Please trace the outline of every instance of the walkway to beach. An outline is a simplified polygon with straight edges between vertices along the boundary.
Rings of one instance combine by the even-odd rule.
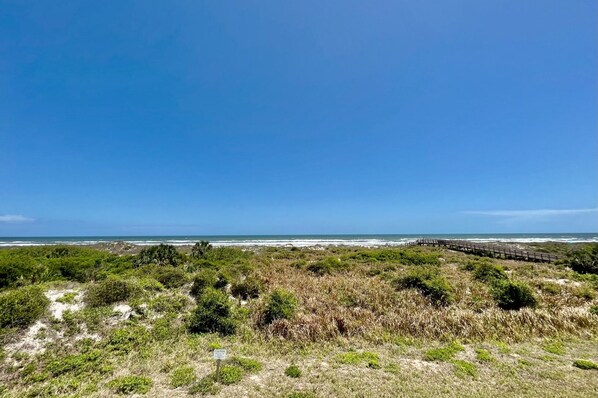
[[[560,259],[563,257],[553,254],[528,251],[517,249],[505,245],[473,243],[468,241],[456,240],[432,239],[419,239],[413,244],[424,246],[442,246],[450,249],[484,256],[499,257],[518,260],[540,262],[552,262]]]

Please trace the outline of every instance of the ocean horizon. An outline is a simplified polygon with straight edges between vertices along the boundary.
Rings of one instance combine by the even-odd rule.
[[[164,243],[179,246],[190,245],[202,240],[210,241],[214,246],[272,246],[276,247],[289,246],[301,247],[324,246],[362,246],[366,247],[387,246],[399,246],[422,238],[433,239],[456,239],[482,243],[496,242],[503,243],[540,243],[547,242],[570,243],[587,243],[598,242],[598,232],[593,233],[558,233],[470,234],[333,234],[279,235],[165,235],[127,236],[73,236],[29,237],[0,237],[0,247],[55,245],[59,244],[78,245],[92,245],[119,241],[142,246],[154,245]]]

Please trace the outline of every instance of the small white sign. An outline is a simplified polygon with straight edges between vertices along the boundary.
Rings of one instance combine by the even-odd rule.
[[[215,349],[213,353],[213,358],[216,360],[224,360],[226,359],[227,351],[224,349]]]

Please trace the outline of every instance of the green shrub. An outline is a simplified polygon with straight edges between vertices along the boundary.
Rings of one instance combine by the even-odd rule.
[[[345,353],[339,354],[336,358],[339,363],[344,364],[357,365],[363,363],[365,363],[368,367],[377,369],[380,368],[379,359],[379,355],[375,353],[364,351],[365,352],[350,351]]]
[[[194,395],[198,394],[203,396],[208,395],[214,395],[218,393],[220,389],[215,383],[213,375],[210,375],[203,378],[189,388],[189,394]]]
[[[427,267],[429,268],[421,268],[414,271],[407,275],[396,280],[395,283],[398,288],[413,288],[419,290],[421,294],[429,298],[433,304],[444,306],[451,304],[453,300],[453,290],[449,283],[439,273],[439,269]]]
[[[75,375],[90,372],[94,372],[101,368],[101,362],[102,358],[100,350],[93,350],[89,352],[81,354],[69,355],[61,359],[53,360],[46,366],[46,370],[52,374],[52,376],[56,377],[66,373],[71,373]]]
[[[235,357],[230,360],[230,364],[240,367],[244,371],[248,373],[252,373],[261,371],[263,367],[261,363],[255,360],[249,358],[239,357]]]
[[[335,271],[342,269],[344,266],[340,259],[333,257],[328,257],[324,259],[308,265],[306,269],[310,272],[320,276],[333,273]]]
[[[142,326],[136,326],[134,327],[127,327],[113,330],[106,343],[105,344],[107,350],[119,354],[127,354],[144,346],[150,341],[150,335],[148,330]]]
[[[507,275],[502,267],[489,262],[480,262],[473,271],[473,275],[475,279],[492,285],[501,281],[509,279]]]
[[[589,308],[589,311],[591,314],[598,315],[598,305],[594,305]]]
[[[177,288],[183,285],[187,282],[187,274],[182,270],[178,268],[172,267],[162,267],[157,270],[154,276],[156,280],[160,282],[164,287],[169,288]]]
[[[302,373],[298,366],[294,365],[291,365],[285,369],[285,375],[292,378],[297,378],[301,377]]]
[[[156,246],[147,247],[141,250],[137,257],[135,262],[137,266],[145,265],[149,264],[178,266],[183,260],[182,256],[173,245],[161,244]]]
[[[50,303],[44,294],[41,288],[37,286],[30,286],[16,289],[0,294],[0,328],[9,327],[17,327],[24,328],[29,326],[41,317]]]
[[[203,269],[194,276],[192,286],[190,292],[192,296],[197,298],[201,296],[206,289],[213,287],[217,279],[217,274],[215,270],[211,269]]]
[[[494,361],[494,357],[493,359],[491,352],[487,350],[482,348],[478,348],[474,350],[476,354],[476,359],[483,362],[490,362]]]
[[[195,371],[193,367],[187,366],[183,366],[175,369],[172,373],[170,377],[170,385],[174,388],[190,385],[195,382],[196,378]]]
[[[537,305],[537,301],[530,287],[522,282],[503,281],[495,285],[493,289],[493,295],[499,307],[506,310],[518,310],[524,307],[534,307]]]
[[[188,297],[181,295],[168,296],[170,295],[158,295],[151,300],[148,307],[157,312],[162,313],[177,313],[182,311],[186,307],[189,302]]]
[[[32,257],[9,251],[0,252],[0,289],[13,286],[28,284],[35,281],[40,278],[43,269]]]
[[[573,251],[569,253],[565,261],[565,264],[575,271],[581,273],[598,274],[598,243],[596,244],[591,244]]]
[[[209,251],[213,248],[211,244],[207,241],[203,241],[197,242],[196,242],[192,248],[191,257],[193,259],[204,259]]]
[[[257,278],[253,276],[248,276],[243,280],[239,282],[232,284],[231,289],[231,294],[236,297],[246,300],[250,298],[257,298],[262,290],[262,285],[261,281]]]
[[[223,365],[220,370],[220,383],[226,385],[236,384],[242,380],[244,374],[243,369],[237,366],[227,365]]]
[[[236,330],[236,323],[231,316],[231,305],[228,296],[224,293],[220,291],[212,289],[208,289],[202,294],[198,300],[198,305],[191,315],[189,326],[189,330],[194,333],[219,333],[223,335],[227,335],[234,334]]]
[[[264,314],[264,323],[269,324],[278,319],[291,319],[295,314],[297,306],[297,300],[292,293],[277,288],[270,296],[268,300]]]
[[[424,357],[425,361],[448,361],[452,359],[457,353],[464,350],[463,346],[456,342],[452,342],[446,346],[429,350],[425,352]]]
[[[587,370],[598,369],[598,364],[588,360],[579,359],[579,360],[574,361],[573,366],[574,366],[581,369]]]
[[[467,376],[476,377],[478,373],[475,365],[467,361],[463,360],[453,360],[452,363],[453,363],[456,375],[460,377]]]
[[[89,286],[85,295],[85,302],[91,307],[98,307],[111,304],[129,299],[135,292],[135,286],[129,282],[121,279],[110,278]]]
[[[108,385],[115,393],[122,394],[145,394],[150,391],[153,384],[152,380],[150,378],[141,376],[125,376],[117,378],[109,382]]]

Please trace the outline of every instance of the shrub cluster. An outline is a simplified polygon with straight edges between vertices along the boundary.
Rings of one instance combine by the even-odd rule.
[[[419,290],[422,294],[430,299],[433,304],[444,306],[451,304],[453,301],[453,289],[446,279],[440,275],[438,268],[426,267],[416,269],[406,276],[399,278],[395,281],[396,286],[403,289],[412,288]]]
[[[210,288],[217,289],[223,289],[227,286],[228,282],[228,277],[223,273],[209,268],[207,269],[203,269],[196,274],[193,279],[193,282],[190,293],[192,296],[197,298],[201,296],[205,290]]]
[[[165,267],[161,267],[155,272],[154,276],[157,281],[161,283],[164,287],[169,288],[176,288],[181,286],[187,283],[187,275],[184,271],[179,268],[169,266]]]
[[[518,310],[524,307],[534,307],[537,305],[537,301],[530,287],[522,282],[502,281],[494,284],[492,291],[494,298],[500,308],[507,310]]]
[[[269,324],[278,319],[291,319],[295,314],[297,306],[297,300],[292,293],[281,289],[276,289],[270,296],[267,302],[266,308],[263,317],[264,324]]]
[[[136,376],[133,375],[129,376],[125,376],[117,378],[109,382],[108,385],[115,393],[120,394],[145,394],[150,391],[153,384],[153,382],[150,378],[141,376]]]
[[[192,248],[191,257],[193,259],[204,259],[209,251],[213,248],[211,244],[207,241],[203,241],[197,242],[196,242]]]
[[[236,297],[246,300],[250,298],[257,298],[262,290],[263,289],[261,281],[256,277],[251,275],[238,282],[232,284],[231,289],[231,294]]]
[[[176,266],[180,264],[183,259],[182,255],[178,252],[174,246],[165,244],[160,244],[160,245],[148,247],[141,250],[136,259],[136,265],[140,266],[141,265],[153,264],[160,265],[169,265]]]
[[[569,253],[565,261],[565,264],[575,271],[581,273],[598,274],[598,244],[592,244],[573,251]]]
[[[121,279],[113,278],[109,278],[89,286],[85,295],[85,302],[91,307],[98,307],[111,304],[129,299],[136,292],[136,287],[131,283]]]
[[[0,294],[0,328],[9,327],[27,327],[36,321],[45,311],[49,305],[49,301],[44,294],[41,288],[37,286],[30,286],[28,287],[23,287]]]
[[[506,310],[518,310],[524,307],[535,307],[537,304],[537,300],[529,286],[522,282],[511,281],[502,267],[489,261],[490,260],[474,260],[467,263],[464,268],[473,272],[473,278],[487,284],[490,288],[494,299],[499,307]]]
[[[229,335],[235,333],[237,326],[236,321],[232,318],[231,309],[231,304],[227,295],[220,291],[209,288],[197,299],[197,306],[191,315],[189,326],[189,330],[194,333],[219,333],[223,335]]]
[[[328,257],[324,259],[308,265],[307,268],[308,271],[320,276],[333,273],[333,272],[344,268],[345,266],[340,259],[333,257]]]

